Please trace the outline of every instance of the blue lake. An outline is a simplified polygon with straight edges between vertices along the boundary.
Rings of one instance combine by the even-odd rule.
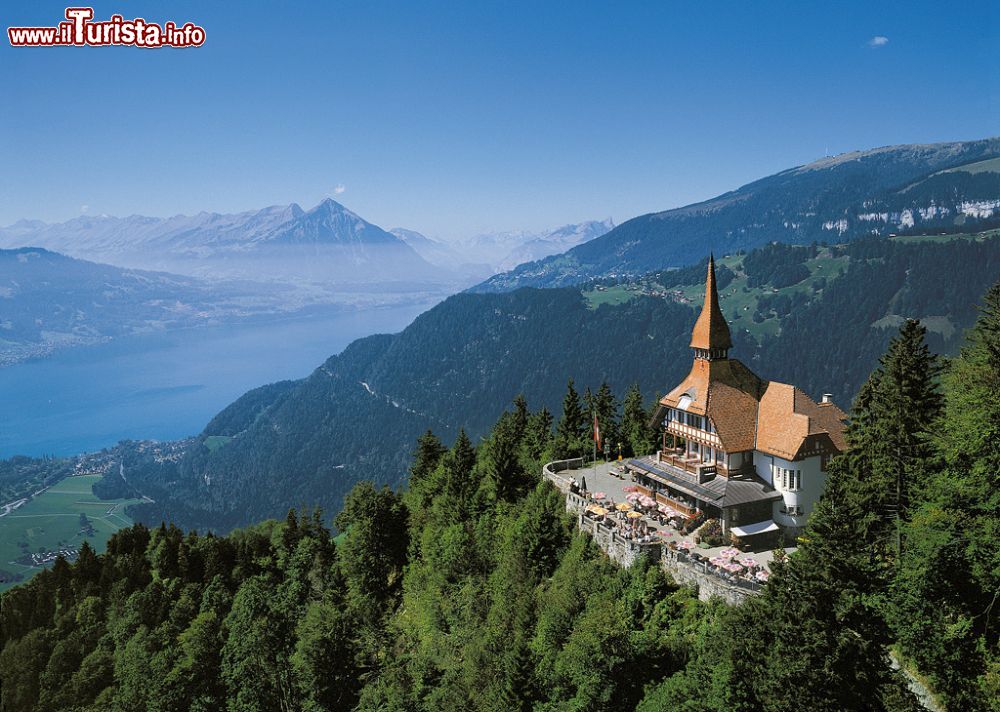
[[[279,380],[305,377],[331,355],[341,352],[354,339],[376,333],[398,333],[432,304],[421,303],[387,308],[321,313],[266,322],[191,329],[130,337],[95,346],[67,350],[43,360],[0,368],[0,458],[18,454],[37,456],[45,454],[62,455],[98,450],[124,439],[174,439],[197,434],[217,412],[251,388]]]

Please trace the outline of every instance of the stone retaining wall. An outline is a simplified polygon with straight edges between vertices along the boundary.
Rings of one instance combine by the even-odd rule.
[[[661,559],[661,567],[671,575],[677,583],[696,586],[698,590],[700,600],[708,600],[714,597],[721,598],[731,605],[736,605],[759,593],[761,589],[760,585],[747,582],[738,584],[729,582],[708,571],[707,567],[692,560],[682,553],[664,547]]]
[[[679,584],[696,586],[701,600],[719,597],[731,605],[736,605],[761,591],[759,584],[729,582],[708,571],[707,567],[682,552],[671,550],[660,542],[642,543],[625,539],[618,535],[613,528],[600,525],[596,519],[586,516],[585,510],[590,503],[587,498],[570,492],[568,480],[555,474],[570,469],[578,469],[584,465],[581,457],[546,464],[543,468],[543,475],[565,495],[567,511],[576,515],[578,529],[588,533],[613,562],[626,568],[630,567],[641,557],[646,557],[659,564]]]

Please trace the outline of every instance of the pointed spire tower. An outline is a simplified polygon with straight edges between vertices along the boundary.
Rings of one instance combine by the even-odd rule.
[[[719,305],[719,299],[716,284],[714,256],[710,255],[707,273],[705,298],[702,310],[695,324],[690,345],[695,350],[695,359],[702,359],[710,361],[728,358],[728,350],[733,346],[728,325]]]

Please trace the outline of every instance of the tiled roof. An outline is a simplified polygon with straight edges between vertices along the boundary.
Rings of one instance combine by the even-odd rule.
[[[706,293],[701,312],[697,320],[692,333],[691,347],[699,349],[728,349],[732,347],[731,337],[728,325],[720,308],[715,278],[714,258],[710,256],[707,273],[706,284]]]
[[[818,404],[800,389],[787,384],[770,382],[761,399],[757,430],[756,449],[788,459],[794,459],[808,438],[829,438],[831,445],[841,452],[847,448],[844,433],[846,414],[832,403]]]
[[[735,452],[753,449],[756,431],[757,407],[761,392],[765,385],[749,368],[736,359],[722,359],[716,360],[696,359],[687,377],[660,401],[661,405],[676,408],[685,394],[691,399],[685,409],[689,412],[708,416],[715,427],[724,450]]]

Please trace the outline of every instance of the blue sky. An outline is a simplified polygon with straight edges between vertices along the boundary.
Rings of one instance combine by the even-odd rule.
[[[1000,134],[1000,11],[996,2],[941,3],[683,2],[426,2],[332,1],[311,3],[100,2],[94,5],[97,20],[116,13],[156,21],[196,22],[208,31],[204,47],[186,50],[121,48],[13,48],[0,42],[0,225],[25,217],[59,221],[86,213],[168,215],[206,210],[228,212],[296,201],[307,208],[329,195],[383,227],[403,226],[445,238],[491,230],[537,228],[611,215],[615,221],[700,200],[825,154],[890,144],[979,138]],[[65,3],[7,0],[0,11],[3,25],[50,25],[62,20]]]

